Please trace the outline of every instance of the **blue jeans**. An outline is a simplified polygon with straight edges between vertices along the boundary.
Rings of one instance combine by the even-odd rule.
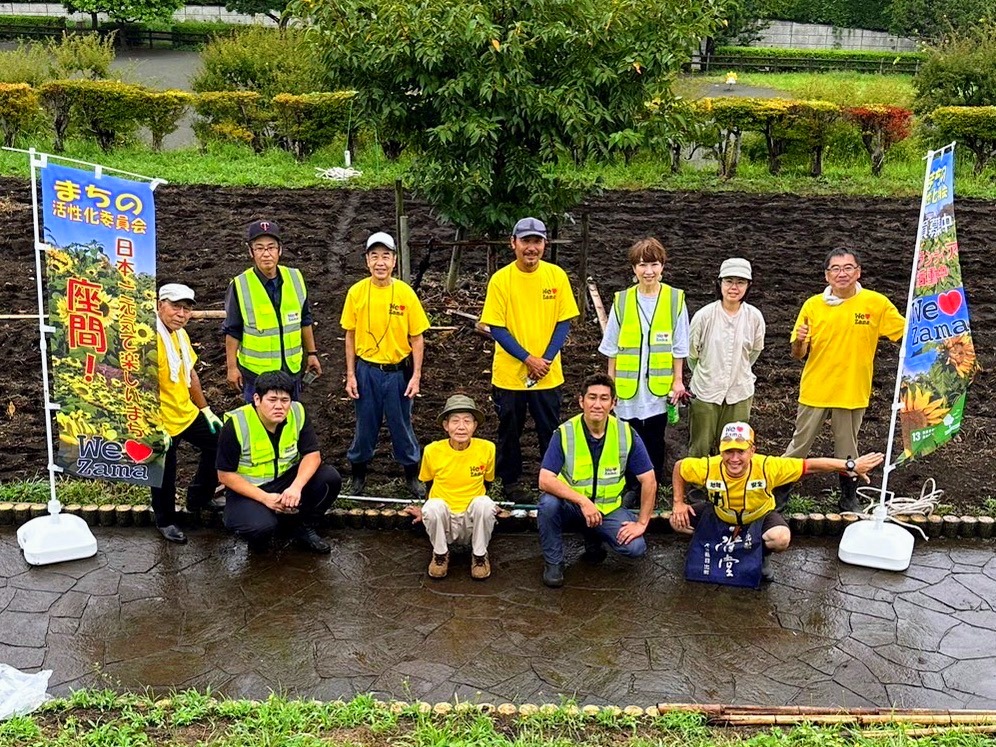
[[[347,459],[352,464],[371,462],[374,455],[382,422],[386,418],[396,461],[403,466],[414,466],[420,462],[420,448],[414,433],[411,416],[412,400],[404,395],[409,380],[404,370],[386,372],[361,360],[356,361],[356,374],[359,399],[354,401],[356,425],[353,442],[347,453]]]
[[[601,524],[594,528],[588,528],[580,507],[574,503],[543,493],[540,497],[538,505],[538,526],[541,546],[545,563],[556,564],[562,563],[564,558],[563,531],[581,531],[584,535],[586,544],[590,544],[606,542],[613,551],[625,557],[642,557],[646,552],[646,543],[644,537],[639,537],[624,545],[620,544],[616,538],[623,522],[636,521],[636,516],[629,510],[621,507],[603,516]]]

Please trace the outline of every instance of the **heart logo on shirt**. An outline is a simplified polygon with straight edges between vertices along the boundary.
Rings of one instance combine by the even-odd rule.
[[[153,451],[152,447],[143,443],[129,439],[125,442],[124,447],[126,453],[135,463],[140,463],[147,459],[152,455]]]
[[[941,294],[938,298],[938,305],[941,311],[946,315],[951,316],[955,314],[961,306],[962,300],[961,291],[954,289]]]

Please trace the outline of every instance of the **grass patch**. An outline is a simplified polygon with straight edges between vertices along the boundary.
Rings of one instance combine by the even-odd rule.
[[[148,488],[117,482],[80,479],[69,477],[61,477],[56,480],[57,497],[64,507],[71,504],[92,505],[117,505],[121,504],[144,505],[149,501]],[[0,483],[0,502],[21,503],[47,503],[51,495],[48,478],[37,478],[29,480]]]
[[[738,74],[737,86],[768,88],[784,92],[788,98],[829,101],[841,105],[855,106],[881,104],[910,108],[914,99],[913,75],[882,75],[871,73],[847,72],[824,72],[762,73],[744,72]],[[726,74],[712,75],[701,78],[706,84],[725,84]]]
[[[939,730],[929,737],[916,738],[900,725],[887,725],[871,733],[838,727],[824,728],[808,725],[789,728],[727,730],[708,727],[702,714],[675,711],[653,716],[630,715],[613,708],[582,708],[570,700],[536,709],[530,715],[488,715],[471,703],[429,704],[380,703],[367,694],[345,702],[298,701],[274,695],[261,702],[217,699],[210,693],[187,691],[162,700],[136,695],[118,696],[108,691],[84,691],[65,700],[52,701],[30,716],[13,718],[0,724],[0,747],[53,747],[65,745],[90,745],[102,747],[161,744],[215,747],[354,745],[365,747],[730,747],[798,747],[805,744],[826,747],[861,747],[884,744],[972,747],[991,746],[991,738],[964,730]]]

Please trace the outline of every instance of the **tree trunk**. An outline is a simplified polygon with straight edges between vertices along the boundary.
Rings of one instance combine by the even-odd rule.
[[[682,146],[680,142],[672,142],[669,147],[670,155],[670,171],[672,174],[676,174],[680,173],[681,165]]]
[[[823,161],[823,154],[825,149],[824,145],[814,146],[812,150],[811,166],[810,171],[810,176],[815,177],[819,177],[822,175]]]

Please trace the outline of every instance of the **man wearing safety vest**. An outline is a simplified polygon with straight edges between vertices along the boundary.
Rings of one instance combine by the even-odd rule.
[[[583,381],[579,402],[582,412],[559,426],[551,440],[540,469],[539,484],[538,526],[544,561],[543,583],[550,587],[561,587],[564,581],[563,531],[582,531],[585,543],[584,560],[595,563],[601,562],[608,555],[603,543],[607,543],[618,554],[629,557],[641,557],[646,553],[645,533],[656,499],[657,485],[652,464],[640,437],[629,425],[610,414],[616,403],[614,380],[605,374],[593,374]],[[622,505],[622,494],[629,475],[637,481],[641,490],[639,518]]]
[[[296,546],[311,552],[328,554],[330,547],[316,532],[320,519],[339,494],[341,483],[340,475],[332,466],[322,463],[317,436],[302,404],[291,399],[295,381],[287,372],[273,371],[261,374],[256,380],[253,403],[227,413],[219,438],[217,459],[218,479],[227,488],[224,521],[227,528],[247,540],[252,552],[265,552],[279,525],[285,524]]]
[[[608,357],[608,374],[615,379],[618,399],[616,415],[630,425],[641,437],[649,455],[658,483],[665,479],[665,431],[668,423],[667,406],[669,401],[676,405],[687,397],[683,381],[683,365],[689,350],[689,320],[684,291],[662,283],[661,279],[667,252],[656,238],[644,238],[634,243],[627,254],[638,284],[616,293],[599,351]],[[624,506],[631,509],[639,505],[639,486],[632,479],[627,485],[623,497]]]
[[[247,246],[254,266],[237,276],[229,286],[225,302],[225,320],[227,380],[232,387],[242,392],[246,403],[253,403],[254,382],[257,376],[266,371],[282,370],[294,378],[293,399],[299,399],[301,388],[301,373],[306,368],[315,378],[322,373],[313,331],[313,321],[304,278],[300,270],[279,265],[282,249],[279,224],[269,220],[256,220],[247,227]]]
[[[760,520],[764,558],[761,571],[763,580],[772,581],[774,575],[769,563],[769,553],[785,551],[789,547],[791,534],[788,524],[775,507],[775,489],[794,482],[808,474],[840,472],[869,481],[867,473],[883,462],[884,454],[875,452],[866,454],[857,459],[776,457],[756,454],[754,430],[744,421],[726,424],[721,434],[718,457],[684,458],[675,463],[672,474],[673,506],[670,522],[675,531],[691,534],[704,512],[714,511],[718,519],[726,524],[743,527]],[[709,499],[688,504],[685,499],[688,484],[704,487]]]

